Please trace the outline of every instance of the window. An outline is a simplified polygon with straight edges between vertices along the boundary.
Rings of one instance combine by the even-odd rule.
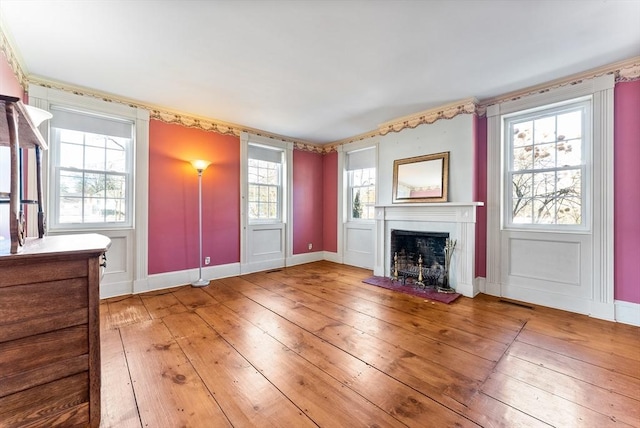
[[[250,222],[280,221],[282,217],[281,213],[282,187],[282,159],[283,151],[255,145],[249,145],[248,168],[248,218]]]
[[[374,208],[376,200],[376,189],[375,146],[370,148],[362,149],[347,153],[346,160],[348,178],[349,216],[350,220],[374,220]]]
[[[134,125],[133,121],[87,112],[52,106],[53,117],[51,121],[52,210],[53,216],[52,229],[132,227],[132,195],[133,145]]]
[[[590,133],[590,100],[578,100],[563,105],[547,107],[534,111],[518,113],[505,117],[504,125],[506,148],[506,163],[505,201],[507,226],[542,228],[557,226],[579,228],[585,225],[585,215],[587,175],[587,157]]]

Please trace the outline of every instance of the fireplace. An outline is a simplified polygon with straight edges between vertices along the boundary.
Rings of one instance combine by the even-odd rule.
[[[479,291],[478,283],[474,281],[475,271],[475,235],[476,207],[484,205],[480,202],[448,202],[440,203],[379,205],[375,207],[376,226],[374,275],[390,277],[393,272],[393,258],[396,250],[392,251],[392,232],[415,232],[435,235],[442,240],[440,244],[430,244],[434,253],[441,254],[434,256],[436,262],[444,267],[444,253],[442,249],[447,238],[457,243],[452,253],[451,264],[449,272],[449,286],[465,296],[473,298]],[[433,261],[427,252],[421,253],[417,250],[418,244],[414,243],[412,248],[405,249],[408,259],[414,259],[418,255],[422,254],[424,267],[431,267]],[[426,244],[420,243],[420,249]],[[414,253],[413,257],[408,253]]]
[[[445,260],[445,253],[444,249],[450,233],[444,232],[424,232],[392,229],[390,236],[390,272],[398,271],[403,280],[409,277],[417,278],[422,270],[422,284],[426,286],[439,286],[443,283]]]

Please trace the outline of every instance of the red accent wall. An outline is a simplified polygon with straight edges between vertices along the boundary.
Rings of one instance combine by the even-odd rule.
[[[640,220],[640,192],[639,188],[640,174],[640,80],[632,82],[621,82],[616,84],[614,92],[614,239],[614,281],[615,287],[614,298],[618,300],[635,303],[640,303]]]
[[[475,172],[474,201],[484,202],[485,205],[476,209],[476,228],[475,277],[486,277],[486,259],[487,237],[487,210],[486,206],[487,202],[487,118],[485,117],[476,118],[474,121],[475,134],[476,138],[475,145]]]
[[[3,54],[0,54],[0,94],[12,96],[19,97],[24,101],[25,100],[24,96],[25,96],[23,88],[20,85],[15,75],[6,58]]]
[[[293,150],[293,187],[292,191],[293,231],[293,254],[299,254],[319,251],[323,250],[323,155],[316,153],[299,150]],[[307,249],[309,242],[313,245],[312,250]]]
[[[323,197],[323,234],[324,250],[328,252],[337,252],[338,218],[338,214],[337,210],[338,204],[338,152],[331,152],[323,156],[323,187],[322,191]]]
[[[157,120],[151,120],[149,126],[149,239],[148,270],[150,274],[179,271],[198,267],[199,250],[198,231],[198,174],[189,161],[196,159],[205,159],[213,162],[203,174],[202,183],[203,217],[203,257],[211,256],[211,265],[220,265],[240,262],[240,145],[239,138],[162,122]]]

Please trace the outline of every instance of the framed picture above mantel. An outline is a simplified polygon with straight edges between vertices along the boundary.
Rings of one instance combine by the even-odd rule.
[[[393,170],[393,203],[413,203],[436,202],[448,202],[448,194],[449,152],[438,153],[395,160]]]

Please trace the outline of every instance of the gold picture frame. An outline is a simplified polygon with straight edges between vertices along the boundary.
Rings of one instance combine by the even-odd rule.
[[[413,203],[436,202],[448,202],[448,194],[449,151],[432,154],[396,160],[394,161],[393,176],[393,203]]]

